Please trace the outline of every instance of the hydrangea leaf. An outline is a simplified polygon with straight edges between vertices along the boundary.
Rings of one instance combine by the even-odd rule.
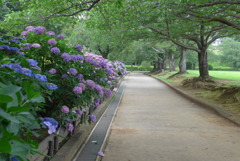
[[[13,98],[7,95],[1,94],[0,95],[0,103],[7,103],[13,101]]]

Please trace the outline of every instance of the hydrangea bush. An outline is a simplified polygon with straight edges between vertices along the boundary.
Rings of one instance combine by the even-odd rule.
[[[126,74],[124,64],[120,62],[110,62],[101,56],[89,53],[84,53],[82,45],[76,45],[72,47],[68,45],[63,35],[57,35],[52,31],[46,31],[45,27],[39,26],[38,27],[28,26],[21,34],[21,36],[7,41],[1,39],[0,44],[0,52],[3,53],[0,59],[0,97],[0,104],[4,103],[5,106],[1,106],[0,115],[5,117],[0,117],[0,122],[7,122],[5,126],[13,126],[12,119],[16,115],[20,115],[28,113],[32,120],[27,123],[36,122],[29,127],[18,121],[19,131],[6,131],[10,133],[23,135],[19,132],[23,125],[29,132],[29,136],[22,137],[18,136],[24,143],[23,138],[29,138],[30,135],[36,134],[34,130],[40,128],[47,128],[49,134],[55,133],[59,127],[64,127],[71,132],[74,130],[74,121],[86,112],[89,118],[89,122],[96,122],[96,117],[89,112],[88,109],[93,109],[99,106],[102,97],[110,97],[112,94],[111,87],[113,83],[117,81],[118,77]],[[4,157],[18,157],[24,159],[23,155],[19,155],[15,154],[10,151],[4,151],[0,147],[0,158],[4,152]],[[13,95],[10,91],[9,95],[1,91],[7,85],[20,90],[13,90]],[[24,155],[28,155],[34,152],[37,146],[33,147],[30,143],[25,144],[31,149]],[[11,107],[18,109],[23,106],[26,111],[19,111],[11,113]],[[1,136],[6,136],[0,133],[0,144],[2,139]],[[4,128],[2,123],[0,128]],[[15,101],[15,104],[10,102]],[[10,119],[6,116],[12,117]]]

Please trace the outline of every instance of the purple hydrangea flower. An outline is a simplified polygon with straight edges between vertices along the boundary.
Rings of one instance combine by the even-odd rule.
[[[30,65],[31,66],[37,66],[38,64],[39,63],[35,60],[31,59],[26,59]]]
[[[58,37],[56,38],[61,39],[62,39],[66,38],[62,35],[60,34],[56,36]]]
[[[112,82],[111,81],[107,81],[107,84],[112,85]]]
[[[102,86],[98,85],[96,85],[94,89],[95,89],[100,96],[103,96],[104,92],[103,91],[104,87],[103,89]]]
[[[71,60],[76,62],[77,60],[78,62],[77,57],[76,55],[71,55]]]
[[[83,111],[82,111],[78,109],[78,110],[75,111],[77,114],[81,116],[83,113]]]
[[[26,43],[22,45],[24,46],[20,49],[25,49],[28,50],[32,48],[30,47],[32,47],[30,43]]]
[[[85,58],[81,55],[76,55],[76,59],[79,61],[83,61],[84,59]]]
[[[46,29],[46,28],[42,26],[38,26],[34,29],[34,33],[37,34],[43,34]]]
[[[46,87],[50,90],[55,90],[59,87],[56,85],[51,83],[47,83],[49,84],[46,84]]]
[[[103,152],[98,152],[98,155],[104,157],[105,156]]]
[[[58,122],[52,118],[46,117],[44,118],[43,119],[44,126],[45,124],[48,128],[48,133],[50,134],[55,133],[58,126]]]
[[[74,68],[70,68],[69,71],[69,73],[75,76],[77,74],[77,70]]]
[[[100,98],[95,98],[93,103],[95,107],[98,107],[100,103]]]
[[[68,123],[67,126],[67,130],[71,132],[74,130],[74,126],[70,123]]]
[[[90,80],[86,80],[86,82],[87,86],[92,87],[90,88],[94,89],[96,84],[95,83],[94,81]]]
[[[81,45],[77,45],[75,46],[76,50],[81,51],[83,50],[81,49],[83,49]]]
[[[51,68],[48,72],[51,74],[56,74],[56,72],[57,72],[55,68]]]
[[[108,99],[112,94],[112,91],[109,89],[107,89],[105,93],[105,95]]]
[[[22,31],[21,34],[21,36],[28,36],[28,32],[26,31]]]
[[[82,88],[82,90],[84,90],[86,89],[86,86],[82,83],[78,83],[77,87],[78,86]]]
[[[81,87],[77,86],[76,85],[73,89],[73,92],[76,94],[81,94],[83,90],[82,89]]]
[[[77,79],[81,81],[82,79],[83,81],[84,77],[82,74],[78,74],[76,77]]]
[[[69,113],[69,108],[68,107],[64,105],[64,106],[61,107],[61,112],[66,113],[64,114]]]
[[[38,80],[42,82],[47,82],[47,77],[44,75],[38,74],[34,74],[34,77]]]
[[[91,57],[87,57],[85,60],[86,62],[91,64],[94,65],[98,65],[98,62],[92,58]]]
[[[52,31],[48,31],[46,34],[50,36],[54,36],[56,34]]]
[[[52,47],[54,48],[51,48],[50,52],[55,54],[59,54],[60,53],[60,49],[56,47]]]
[[[107,68],[106,70],[105,68],[105,72],[109,75],[113,74],[113,70],[111,68]]]
[[[108,78],[116,80],[117,78],[115,76],[111,76]]]
[[[31,46],[31,47],[36,48],[40,48],[41,46],[41,45],[37,43],[33,43]]]
[[[58,42],[54,39],[49,39],[48,42],[49,45],[55,46],[57,43]]]
[[[94,115],[90,115],[89,117],[90,121],[95,122],[97,121],[96,116]]]
[[[24,29],[27,31],[33,31],[35,28],[32,26],[28,26]]]
[[[68,77],[68,75],[66,74],[64,74],[60,77],[63,79],[69,78]]]
[[[61,56],[62,59],[67,62],[71,61],[71,55],[69,55],[69,54],[64,52]]]

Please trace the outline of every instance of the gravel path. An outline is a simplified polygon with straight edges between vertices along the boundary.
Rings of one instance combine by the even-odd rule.
[[[165,85],[154,79],[140,73],[131,73],[126,83],[126,88],[115,119],[111,127],[111,132],[104,153],[103,161],[240,161],[240,127],[223,118],[212,111],[203,107],[197,105],[189,101],[177,94]]]

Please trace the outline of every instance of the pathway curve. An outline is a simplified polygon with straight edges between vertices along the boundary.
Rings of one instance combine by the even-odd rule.
[[[126,88],[115,119],[112,125],[110,134],[105,151],[105,155],[102,160],[105,161],[240,161],[240,128],[233,123],[223,118],[212,111],[194,104],[177,94],[168,87],[155,79],[139,73],[131,73],[126,83]]]

